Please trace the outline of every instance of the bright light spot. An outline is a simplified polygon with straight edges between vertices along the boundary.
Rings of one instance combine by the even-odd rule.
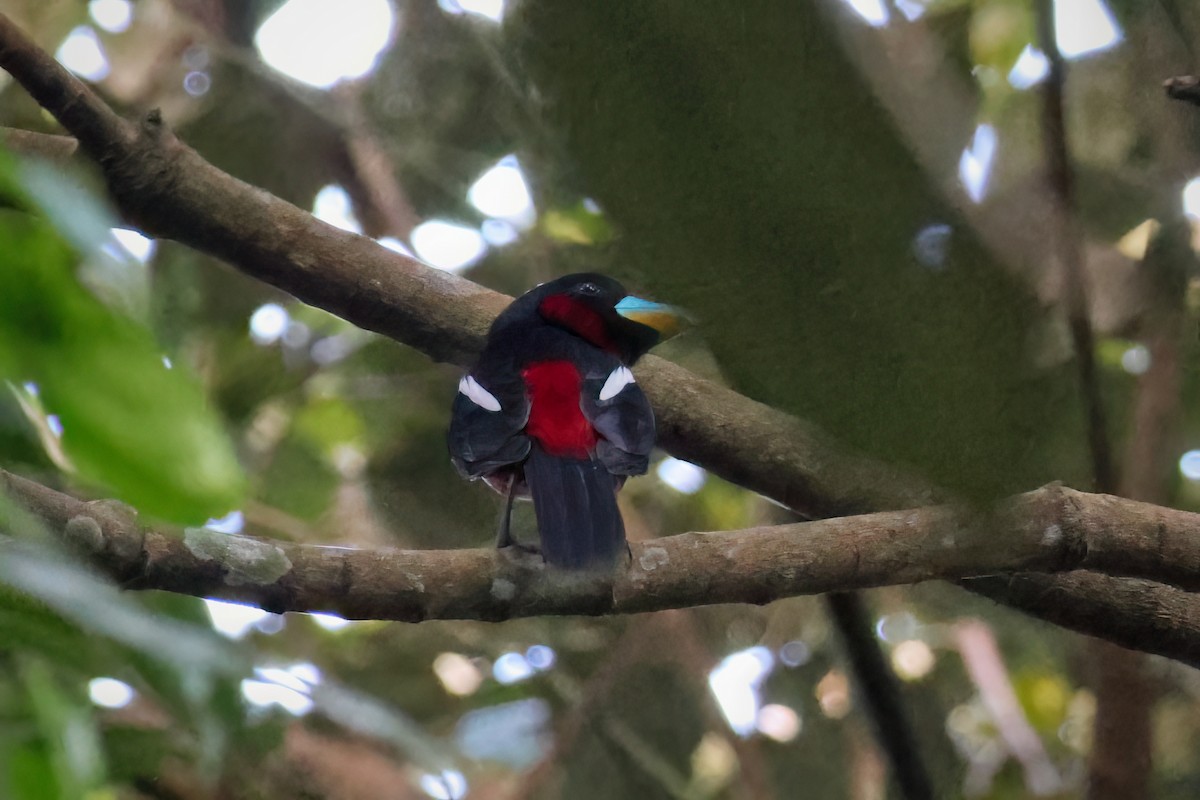
[[[760,645],[730,654],[713,669],[708,678],[709,687],[732,730],[742,736],[748,736],[755,728],[760,705],[759,688],[774,667],[774,659],[770,650]]]
[[[293,688],[270,681],[261,681],[249,679],[244,679],[241,683],[241,692],[245,700],[252,705],[260,707],[267,707],[273,705],[278,705],[294,716],[302,716],[310,712],[313,707],[313,700],[304,693]]]
[[[1136,344],[1126,349],[1121,358],[1121,363],[1124,370],[1133,375],[1142,375],[1151,367],[1151,356],[1149,350],[1144,345]]]
[[[1122,40],[1122,33],[1111,12],[1102,0],[1055,0],[1055,24],[1057,45],[1065,58],[1076,58],[1089,53],[1107,49]]]
[[[798,667],[808,663],[811,657],[810,649],[803,641],[795,640],[785,644],[780,648],[779,657],[781,663],[790,668]]]
[[[310,354],[314,362],[323,366],[335,363],[350,355],[355,349],[355,343],[348,337],[341,335],[334,335],[319,339],[311,347]]]
[[[464,11],[470,13],[485,17],[497,23],[502,21],[505,10],[505,0],[457,0],[456,4]]]
[[[1013,88],[1020,90],[1026,90],[1037,84],[1045,78],[1049,70],[1049,62],[1044,53],[1030,43],[1023,50],[1007,76],[1007,80]]]
[[[936,223],[924,227],[915,235],[912,246],[913,254],[922,265],[934,271],[940,270],[944,267],[953,232],[951,226],[943,223]]]
[[[792,741],[801,731],[801,719],[795,710],[787,706],[776,704],[767,704],[759,711],[756,726],[759,732],[776,741],[783,743]]]
[[[413,231],[411,237],[413,249],[420,258],[436,268],[451,272],[462,269],[478,260],[486,252],[486,245],[480,233],[475,229],[439,220],[431,220],[418,225]]]
[[[135,689],[122,681],[107,677],[99,677],[90,681],[88,687],[89,696],[93,704],[104,708],[119,709],[128,705],[136,696]]]
[[[531,667],[538,671],[546,671],[552,668],[556,662],[556,653],[551,647],[544,645],[534,645],[526,649],[525,658]]]
[[[923,640],[911,639],[900,643],[894,648],[891,658],[894,670],[900,677],[906,680],[916,680],[926,676],[934,667],[936,658],[931,648]]]
[[[843,672],[831,670],[818,682],[815,693],[822,711],[826,716],[832,719],[839,719],[845,716],[849,711],[851,702],[849,681]]]
[[[1116,247],[1121,254],[1134,261],[1140,261],[1144,258],[1150,242],[1160,229],[1161,225],[1157,220],[1147,219],[1130,230],[1118,240]]]
[[[1200,481],[1200,450],[1191,450],[1182,455],[1179,462],[1179,468],[1182,475],[1189,480],[1196,481]]]
[[[342,80],[362,77],[372,69],[379,55],[389,42],[393,26],[393,12],[389,0],[355,0],[347,3],[334,0],[289,0],[260,25],[255,37],[255,44],[263,60],[273,68],[297,80],[318,88],[328,88]]]
[[[738,756],[727,738],[710,730],[704,735],[691,756],[692,780],[689,787],[699,789],[695,796],[706,797],[718,796],[720,788],[727,786],[736,773],[739,765]]]
[[[169,356],[163,355],[162,358],[162,362],[165,368],[169,370],[173,368],[173,363]]]
[[[911,22],[918,20],[924,15],[926,9],[924,4],[915,0],[894,0],[896,8]]]
[[[300,693],[307,693],[310,687],[308,683],[292,673],[290,670],[276,667],[259,667],[254,670],[255,674],[264,681],[276,684]],[[311,665],[306,665],[315,670],[316,668]]]
[[[492,246],[501,247],[512,243],[518,238],[519,232],[513,224],[507,221],[498,219],[486,219],[481,226],[481,233],[486,243]]]
[[[191,71],[186,74],[182,84],[185,91],[191,96],[198,97],[207,93],[211,87],[212,82],[209,73],[202,71]]]
[[[349,626],[351,622],[339,616],[329,613],[316,612],[308,614],[309,618],[313,620],[318,626],[328,631],[339,631]]]
[[[527,227],[535,220],[535,212],[529,188],[516,157],[509,154],[482,175],[468,190],[468,200],[485,215],[510,221],[522,228]]]
[[[289,320],[288,312],[281,306],[275,303],[267,303],[257,308],[250,318],[249,327],[251,337],[256,344],[263,345],[269,345],[280,339],[287,329]]]
[[[534,669],[528,662],[522,654],[515,652],[507,652],[500,656],[493,665],[493,676],[499,683],[507,685],[526,680],[534,674]]]
[[[46,416],[46,424],[51,433],[56,437],[61,438],[64,430],[60,417],[54,414],[51,414]]]
[[[122,228],[112,228],[111,233],[123,250],[139,262],[144,264],[154,255],[156,248],[156,241],[133,230]]]
[[[453,740],[463,754],[472,759],[499,762],[518,770],[524,770],[545,757],[552,738],[549,729],[552,714],[549,704],[541,698],[527,698],[509,702],[484,706],[463,714],[455,725]]]
[[[484,675],[469,657],[454,652],[439,652],[438,656],[433,661],[433,674],[437,676],[445,690],[460,697],[465,697],[476,692],[484,680]]]
[[[876,634],[881,640],[894,644],[914,637],[921,624],[911,612],[903,611],[886,615],[878,619],[875,628]]]
[[[319,219],[343,230],[361,233],[361,226],[353,213],[351,200],[346,192],[342,187],[335,185],[327,185],[318,192],[314,201],[313,214]]]
[[[88,7],[89,13],[93,21],[101,28],[110,33],[121,33],[128,29],[132,21],[133,11],[132,3],[127,0],[90,0]]]
[[[459,696],[465,696],[470,695],[477,691],[482,682],[484,677],[482,673],[470,659],[458,653],[445,652],[438,655],[433,662],[433,670],[436,676],[448,693]]]
[[[405,243],[393,237],[384,237],[377,240],[377,243],[385,248],[409,257],[414,257],[414,254]]]
[[[103,80],[109,73],[109,64],[102,45],[93,29],[88,26],[78,26],[71,31],[60,46],[56,54],[56,59],[68,69],[86,80],[95,81]]]
[[[889,20],[889,14],[886,6],[882,0],[843,0],[843,2],[856,12],[861,18],[873,27],[880,27],[887,24]]]
[[[38,397],[40,391],[38,385],[34,382],[26,382],[22,384],[22,388],[30,395],[34,397]]]
[[[976,129],[971,146],[964,150],[959,163],[959,177],[970,199],[977,203],[983,200],[997,144],[995,129],[989,124],[981,124]]]
[[[268,612],[249,606],[210,599],[204,599],[214,629],[229,638],[236,639],[242,639],[250,630],[270,616]]]
[[[322,679],[322,675],[318,667],[308,662],[298,662],[287,667],[287,672],[299,679],[309,686],[315,686],[320,684]]]
[[[296,349],[306,347],[311,339],[312,332],[308,325],[294,320],[289,322],[281,338],[284,344],[288,347]]]
[[[207,521],[204,526],[207,529],[215,532],[229,534],[237,534],[242,532],[245,522],[243,513],[239,510],[234,510],[219,518],[212,518]]]
[[[1189,216],[1195,219],[1200,219],[1200,177],[1192,179],[1186,184],[1182,194],[1184,211]]]
[[[425,793],[436,800],[460,800],[466,796],[468,788],[468,784],[464,775],[456,770],[444,770],[439,774],[426,773],[422,775],[419,780],[420,787]]]
[[[694,494],[702,488],[706,481],[706,471],[690,463],[669,456],[658,465],[657,472],[659,479],[672,488],[684,494]]]

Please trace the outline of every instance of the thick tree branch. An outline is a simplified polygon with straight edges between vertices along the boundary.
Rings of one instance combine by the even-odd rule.
[[[285,202],[217,170],[176,139],[153,113],[139,126],[126,121],[26,37],[7,17],[0,13],[0,66],[9,72],[79,140],[82,150],[100,164],[121,214],[150,234],[173,239],[212,255],[311,304],[421,350],[436,359],[466,363],[480,347],[488,325],[509,298],[388,251],[369,239],[333,228]],[[935,495],[927,485],[834,446],[814,427],[715,384],[698,379],[680,367],[649,356],[636,372],[656,408],[663,448],[725,478],[815,517],[927,505]],[[454,597],[441,602],[418,591],[406,606],[396,582],[400,563],[420,565],[428,558],[441,575],[488,588],[497,566],[486,553],[328,555],[352,565],[386,564],[380,576],[391,585],[387,600],[411,619],[455,615]],[[547,591],[548,577],[522,587],[522,604],[504,606],[503,613],[597,613],[604,610],[642,610],[684,603],[684,597],[639,595],[643,603],[619,605],[611,593],[589,590],[570,603]],[[236,597],[235,587],[223,584],[220,566],[176,545],[163,544],[163,571],[141,578],[145,584],[184,589],[188,576],[165,567],[189,564],[198,570],[195,580]],[[309,586],[295,565],[309,563],[307,553],[289,569],[288,588],[260,598],[269,605],[324,607],[358,616],[371,603],[333,607],[334,587]],[[814,591],[926,579],[937,574],[913,575],[924,555],[913,553],[906,572],[821,586],[803,580],[788,591]],[[1175,590],[1156,585],[1151,594],[1180,611],[1181,624],[1200,615],[1200,603]],[[1071,609],[1024,608],[1072,628]],[[694,580],[728,581],[724,561],[716,558],[713,574],[698,573]],[[780,592],[778,572],[759,576],[760,585]],[[1108,610],[1115,621],[1131,610],[1115,605]],[[1084,616],[1077,624],[1090,630],[1097,620]],[[705,597],[694,602],[732,601],[735,597]],[[764,602],[769,591],[740,598]],[[1001,600],[1004,588],[991,585],[988,592]],[[1187,642],[1199,625],[1178,632]],[[1028,599],[1014,589],[1014,604]],[[1156,649],[1154,641],[1131,646]],[[1010,568],[991,564],[984,571]]]
[[[488,550],[410,550],[370,551],[289,543],[189,529],[183,533],[139,527],[131,512],[106,502],[85,502],[0,470],[0,483],[7,495],[130,589],[154,589],[247,602],[272,611],[331,611],[352,619],[470,619],[497,620],[538,615],[630,613],[722,603],[765,603],[788,596],[1002,573],[1092,570],[1130,577],[1154,576],[1190,590],[1200,587],[1200,516],[1106,495],[1087,494],[1054,485],[1013,498],[986,516],[937,507],[715,533],[688,533],[631,545],[633,559],[611,577],[581,577],[546,568],[537,558],[514,558]],[[1163,641],[1143,641],[1140,646],[1200,665],[1200,620],[1192,616]]]

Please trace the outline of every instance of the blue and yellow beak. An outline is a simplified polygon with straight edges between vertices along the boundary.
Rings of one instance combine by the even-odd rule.
[[[659,333],[661,340],[665,340],[679,333],[686,327],[688,320],[685,314],[675,307],[642,299],[634,296],[625,296],[614,308],[622,317],[651,328]]]

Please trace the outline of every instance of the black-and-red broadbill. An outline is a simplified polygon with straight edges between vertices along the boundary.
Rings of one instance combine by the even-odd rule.
[[[601,274],[583,273],[564,277],[537,287],[514,301],[494,322],[479,360],[461,381],[453,405],[448,441],[453,464],[465,478],[482,478],[508,498],[500,522],[497,544],[502,547],[513,543],[508,527],[513,497],[532,497],[544,558],[548,564],[569,569],[608,569],[626,552],[624,525],[615,499],[627,476],[645,474],[656,435],[652,409],[629,369],[638,358],[676,328],[680,317],[670,307],[628,296],[620,283]]]

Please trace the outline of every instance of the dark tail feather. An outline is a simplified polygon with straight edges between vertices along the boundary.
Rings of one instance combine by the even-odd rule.
[[[536,442],[525,465],[525,476],[532,496],[540,534],[542,554],[548,564],[568,569],[609,569],[626,550],[623,522],[616,501],[616,490],[613,477],[602,463],[596,460],[563,458],[546,454]]]

